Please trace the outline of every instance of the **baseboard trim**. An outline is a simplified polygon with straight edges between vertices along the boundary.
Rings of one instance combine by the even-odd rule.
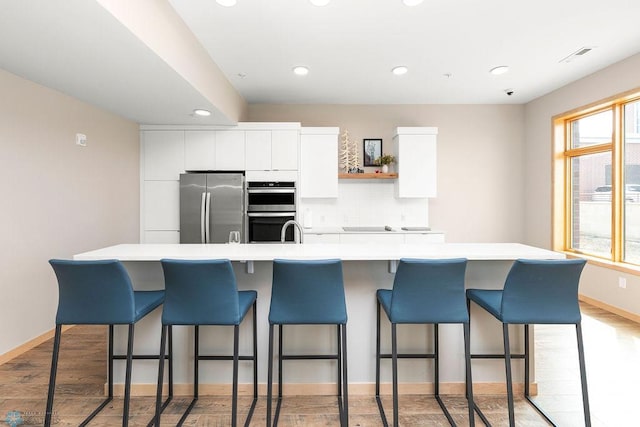
[[[620,316],[627,319],[635,322],[640,324],[640,315],[636,314],[614,306],[595,299],[581,294],[579,296],[579,300],[609,312]]]
[[[331,383],[318,383],[314,384],[302,383],[285,384],[282,395],[336,395],[336,385]],[[407,395],[424,394],[434,394],[434,388],[433,383],[402,383],[397,386],[399,394]],[[474,395],[506,395],[506,383],[474,383],[473,388]],[[231,384],[199,384],[199,396],[231,395]],[[375,383],[349,383],[349,395],[370,396],[375,396]],[[131,396],[152,396],[156,394],[157,384],[132,384],[131,391]],[[440,393],[444,395],[465,395],[465,383],[440,383]],[[174,396],[188,396],[193,395],[193,384],[174,384]],[[239,384],[238,390],[239,396],[251,396],[253,392],[253,384]],[[391,395],[391,383],[381,383],[381,394]],[[124,393],[124,384],[114,384],[114,394],[121,397]],[[524,387],[523,383],[514,383],[514,393],[524,393]],[[259,395],[266,396],[267,388],[265,383],[260,383],[258,387]],[[529,388],[532,395],[537,395],[537,383],[532,383]],[[277,385],[274,384],[273,392],[277,394]],[[167,388],[165,383],[163,394],[167,395]],[[105,395],[107,390],[105,383]]]
[[[0,356],[0,365],[2,365],[17,357],[41,344],[54,337],[55,333],[55,328],[48,331],[5,353]],[[61,328],[64,333],[75,325],[66,325]]]

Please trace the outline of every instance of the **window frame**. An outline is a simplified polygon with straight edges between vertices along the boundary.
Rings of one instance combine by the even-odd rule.
[[[552,246],[554,250],[566,253],[567,255],[585,258],[597,264],[640,275],[640,265],[624,261],[624,222],[625,204],[623,187],[624,183],[624,105],[633,102],[640,102],[640,88],[552,117],[552,145]],[[580,156],[611,152],[612,181],[611,216],[611,256],[607,257],[588,253],[572,248],[572,192],[571,160]],[[608,110],[612,110],[612,139],[606,143],[574,148],[571,147],[571,123],[576,120]]]

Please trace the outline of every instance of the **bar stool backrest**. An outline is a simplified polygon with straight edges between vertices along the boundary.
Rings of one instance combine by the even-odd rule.
[[[463,258],[438,260],[422,259],[401,259],[398,266],[393,285],[390,310],[390,320],[395,323],[467,323],[469,319],[465,299],[465,274],[467,260]]]
[[[239,303],[237,285],[234,272],[230,261],[225,259],[219,260],[178,260],[162,259],[161,263],[163,268],[165,281],[165,298],[162,317],[163,325],[236,325],[240,323]]]
[[[273,272],[272,291],[269,318],[270,323],[313,324],[347,324],[347,314],[343,280],[342,264],[340,259],[318,260],[288,260],[276,259],[273,263]]]
[[[521,259],[515,261],[507,277],[502,296],[501,314],[503,323],[528,324],[575,324],[580,322],[581,318],[578,300],[578,290],[580,275],[587,261],[581,259],[563,260],[527,260]]]
[[[117,260],[80,261],[52,259],[48,262],[53,268],[57,278],[59,289],[59,299],[56,320],[56,324],[130,324],[135,322],[135,308],[133,288],[129,276],[121,263]]]

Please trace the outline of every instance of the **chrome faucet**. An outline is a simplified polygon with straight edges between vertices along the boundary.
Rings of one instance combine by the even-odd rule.
[[[281,230],[281,243],[285,243],[285,237],[287,228],[291,225],[293,225],[298,228],[300,240],[299,243],[302,244],[303,242],[303,230],[299,223],[297,221],[293,220],[287,220],[289,221],[285,222]],[[295,241],[295,232],[294,234],[294,243]]]

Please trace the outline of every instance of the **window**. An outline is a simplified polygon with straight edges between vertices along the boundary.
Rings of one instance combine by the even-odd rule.
[[[613,263],[640,266],[640,93],[635,93],[554,119],[554,228],[553,232],[554,249],[592,257]]]

